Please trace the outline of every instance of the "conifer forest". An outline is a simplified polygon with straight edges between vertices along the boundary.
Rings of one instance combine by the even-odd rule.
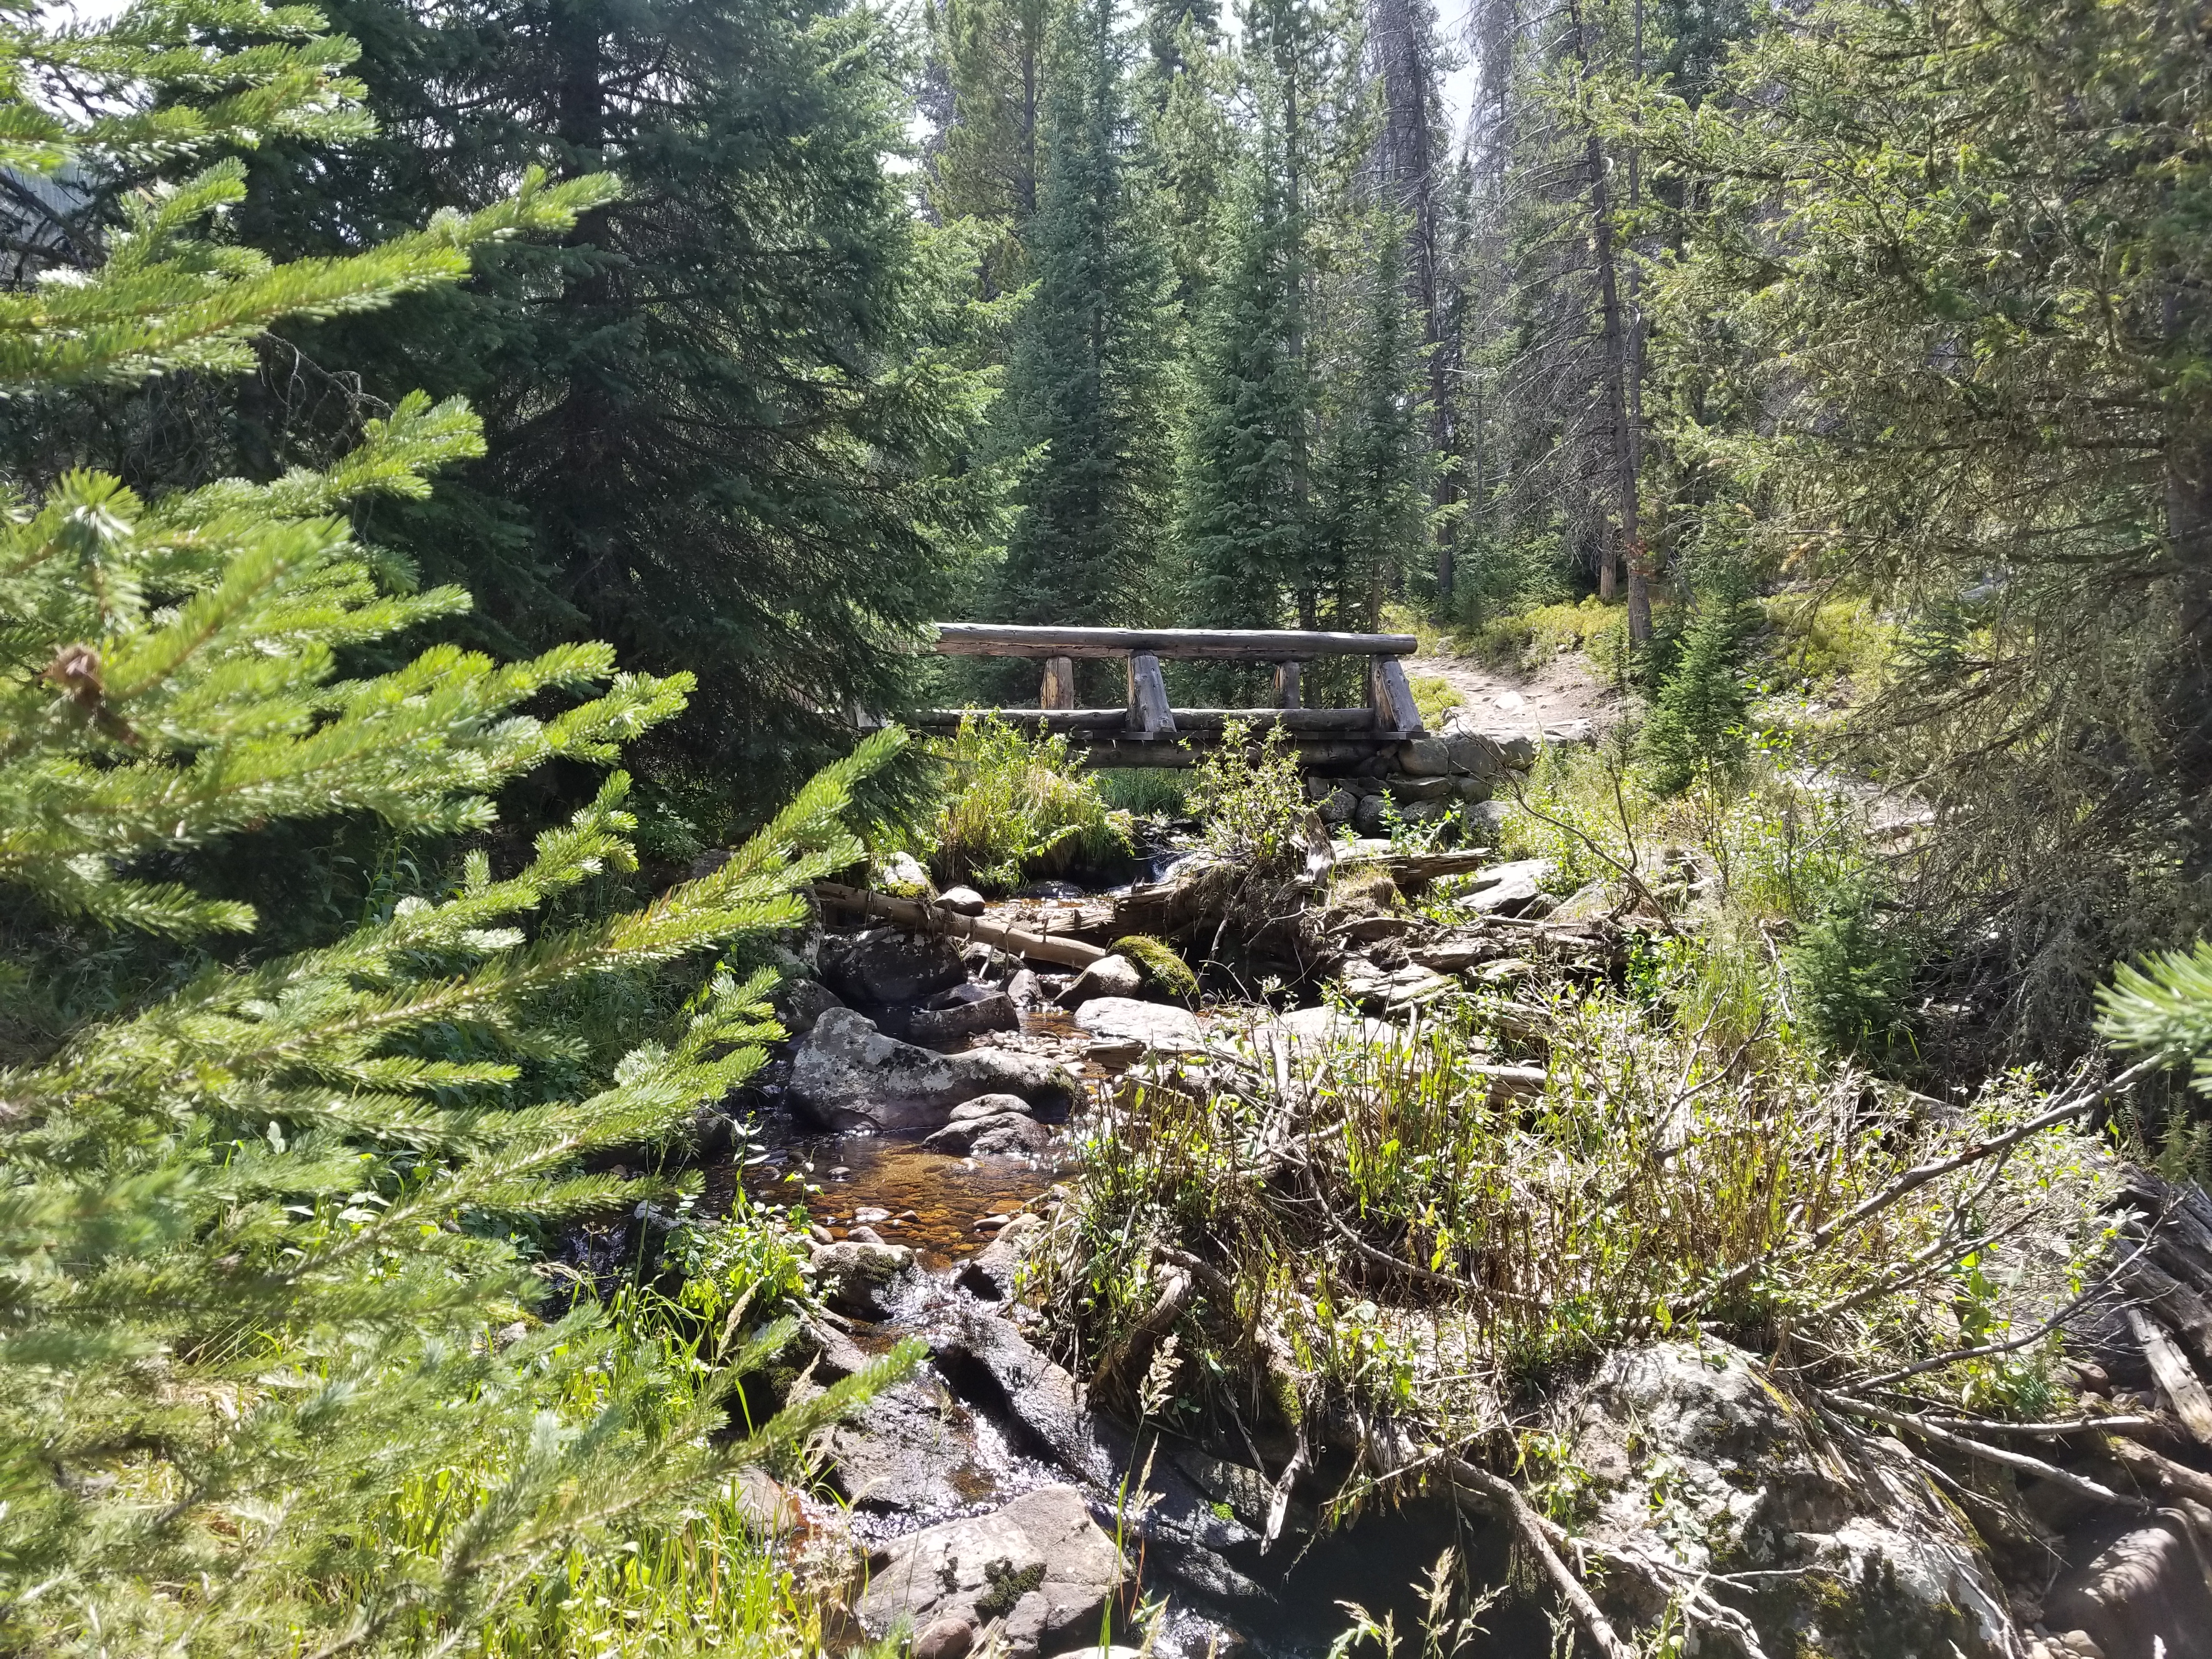
[[[0,0],[0,1654],[125,1659],[2212,1659],[2212,3],[2161,0]]]

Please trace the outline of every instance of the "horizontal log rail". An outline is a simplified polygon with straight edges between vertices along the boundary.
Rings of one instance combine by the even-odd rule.
[[[1043,662],[1038,708],[922,710],[909,718],[922,729],[956,728],[963,720],[992,712],[1016,725],[1037,726],[1115,753],[1115,764],[1176,763],[1130,758],[1152,748],[1164,755],[1180,747],[1178,736],[1217,740],[1233,720],[1260,728],[1279,726],[1308,748],[1321,743],[1381,745],[1422,734],[1422,728],[1401,660],[1419,648],[1415,635],[1276,629],[1151,629],[950,623],[938,624],[934,649],[941,654],[1030,659]],[[1267,708],[1176,708],[1170,706],[1161,667],[1163,659],[1272,665],[1277,706]],[[1302,703],[1302,665],[1309,659],[1358,655],[1368,659],[1366,706],[1355,709],[1308,709]],[[1127,704],[1120,709],[1076,708],[1076,659],[1124,659],[1127,676]]]
[[[1365,708],[1287,708],[1261,707],[1244,708],[1172,708],[1171,714],[1178,733],[1218,735],[1232,721],[1244,722],[1259,732],[1279,724],[1291,736],[1358,735],[1373,731],[1373,712]],[[928,708],[914,714],[908,722],[921,730],[955,729],[964,719],[994,717],[1031,731],[1041,726],[1054,734],[1093,732],[1120,735],[1131,732],[1133,722],[1130,710],[1121,708]]]
[[[954,623],[939,623],[935,650],[942,654],[1038,659],[1115,659],[1144,653],[1158,658],[1274,663],[1340,656],[1401,657],[1416,653],[1419,642],[1413,635],[1356,634],[1319,630],[1144,629]]]

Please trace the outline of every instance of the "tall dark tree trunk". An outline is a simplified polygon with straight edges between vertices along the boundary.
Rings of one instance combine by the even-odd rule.
[[[1643,573],[1638,497],[1638,455],[1630,407],[1631,340],[1620,295],[1607,158],[1599,135],[1593,129],[1585,141],[1592,246],[1600,285],[1601,316],[1601,350],[1615,496],[1616,534],[1605,538],[1601,545],[1599,598],[1609,602],[1618,591],[1623,553],[1626,554],[1630,638],[1638,644],[1650,637],[1649,589]],[[1580,4],[1570,3],[1569,13],[1582,76],[1586,82],[1591,75],[1589,45]]]

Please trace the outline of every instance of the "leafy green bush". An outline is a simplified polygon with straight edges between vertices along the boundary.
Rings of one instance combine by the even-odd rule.
[[[939,752],[946,775],[940,805],[929,836],[932,866],[942,884],[970,882],[988,890],[1005,890],[1030,877],[1049,875],[1125,854],[1132,848],[1129,815],[1107,805],[1096,776],[1082,766],[1066,736],[1025,732],[994,714],[963,720],[955,737]]]
[[[1230,721],[1218,745],[1200,758],[1188,793],[1192,808],[1202,819],[1205,846],[1227,865],[1248,874],[1276,874],[1303,866],[1306,825],[1310,814],[1294,746],[1280,726],[1270,726],[1256,743],[1246,721]]]

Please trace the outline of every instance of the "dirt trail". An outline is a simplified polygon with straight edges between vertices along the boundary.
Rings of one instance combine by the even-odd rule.
[[[1562,651],[1534,673],[1492,666],[1475,658],[1443,653],[1410,657],[1405,664],[1409,677],[1443,678],[1456,691],[1480,728],[1522,732],[1534,735],[1571,720],[1587,720],[1600,727],[1617,718],[1624,704],[1622,696],[1602,682],[1579,652]]]

